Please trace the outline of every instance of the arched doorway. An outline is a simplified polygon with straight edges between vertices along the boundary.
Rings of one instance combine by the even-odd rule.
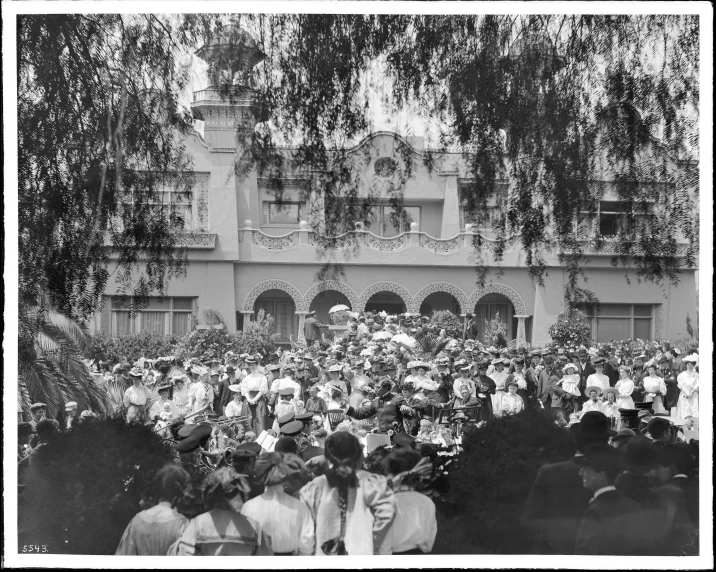
[[[423,301],[420,307],[420,314],[424,316],[432,316],[432,312],[448,310],[457,316],[461,314],[462,309],[459,302],[455,296],[447,292],[434,292],[426,297]]]
[[[332,307],[342,304],[353,310],[352,305],[348,297],[341,292],[333,290],[325,290],[318,293],[309,304],[309,309],[316,311],[316,318],[320,323],[332,325],[333,323],[330,316],[329,311]]]
[[[261,293],[256,299],[253,309],[256,315],[262,308],[266,314],[270,314],[274,319],[273,330],[280,335],[276,340],[277,343],[284,344],[290,343],[290,335],[296,337],[298,333],[298,318],[296,314],[296,307],[293,298],[287,293],[282,290],[272,289]]]
[[[384,311],[389,314],[398,314],[406,312],[407,307],[405,302],[397,293],[389,291],[379,291],[372,295],[367,301],[365,305],[365,311],[379,312]]]
[[[517,328],[516,319],[512,317],[516,314],[512,303],[506,296],[496,293],[488,293],[481,297],[476,304],[474,308],[475,319],[478,329],[477,341],[484,342],[484,338],[487,327],[486,323],[499,317],[499,321],[506,325],[505,341],[508,342],[516,337]]]

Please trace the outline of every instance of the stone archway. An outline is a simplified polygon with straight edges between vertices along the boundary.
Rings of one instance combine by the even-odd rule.
[[[478,288],[473,291],[469,297],[467,307],[472,310],[474,307],[483,296],[493,293],[500,294],[509,299],[514,308],[515,315],[526,315],[526,305],[521,295],[513,288],[505,284],[495,283],[488,283],[482,288]]]
[[[297,287],[286,281],[277,279],[263,281],[253,286],[245,298],[243,306],[244,312],[253,312],[254,306],[257,299],[261,294],[270,290],[280,290],[286,292],[293,299],[296,309],[304,307],[303,297]]]
[[[499,294],[507,298],[512,305],[514,310],[513,317],[517,319],[517,331],[514,332],[515,336],[514,343],[518,346],[523,346],[526,342],[526,336],[525,321],[528,317],[524,300],[517,290],[505,284],[495,283],[490,283],[473,291],[469,297],[469,305],[470,311],[474,311],[477,304],[483,297],[489,294]]]
[[[308,311],[313,300],[319,293],[332,290],[342,293],[349,301],[352,311],[357,311],[359,304],[359,297],[355,290],[346,283],[332,280],[328,280],[313,284],[306,292],[303,296],[303,305],[301,308],[302,311]]]
[[[461,313],[465,313],[470,311],[469,300],[467,294],[459,287],[454,284],[447,282],[434,282],[424,286],[415,294],[414,299],[415,307],[419,309],[426,298],[432,294],[442,292],[449,294],[456,299],[460,307]]]
[[[382,281],[370,285],[361,292],[357,306],[353,311],[364,312],[366,305],[372,296],[382,291],[392,292],[401,298],[405,304],[407,312],[416,312],[414,298],[408,289],[404,286],[398,283],[390,281]]]

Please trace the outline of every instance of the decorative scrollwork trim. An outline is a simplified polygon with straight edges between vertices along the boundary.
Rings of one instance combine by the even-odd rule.
[[[278,279],[269,279],[261,282],[252,287],[244,299],[243,309],[246,311],[253,311],[256,300],[261,294],[270,290],[280,290],[286,292],[293,300],[296,309],[303,307],[303,298],[298,288],[289,282]]]
[[[513,305],[515,314],[520,315],[527,315],[526,305],[521,295],[513,288],[505,284],[497,283],[488,283],[482,288],[478,288],[473,291],[469,297],[468,302],[468,311],[472,311],[479,300],[487,294],[495,293],[503,295],[509,299]]]
[[[252,230],[252,243],[265,249],[273,251],[289,249],[298,245],[299,241],[299,232],[293,231],[281,236],[274,236],[268,235],[259,230]]]
[[[397,294],[404,302],[408,312],[416,312],[414,298],[408,289],[404,286],[398,283],[390,281],[382,281],[370,285],[361,292],[358,302],[357,307],[352,310],[360,312],[365,311],[365,307],[370,298],[379,292],[384,291],[388,291]]]
[[[458,302],[461,313],[463,313],[471,311],[469,307],[469,299],[467,294],[459,287],[454,284],[447,282],[433,282],[422,287],[414,296],[415,306],[419,309],[422,304],[428,296],[434,293],[441,292],[447,293],[453,296]]]
[[[359,304],[359,297],[353,288],[346,283],[332,280],[326,280],[312,285],[306,292],[303,297],[304,304],[300,311],[306,311],[310,310],[310,306],[314,299],[320,292],[327,291],[337,291],[345,295],[348,299],[352,310],[355,311]]]

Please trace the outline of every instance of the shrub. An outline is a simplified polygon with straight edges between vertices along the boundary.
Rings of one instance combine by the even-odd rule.
[[[572,310],[570,313],[562,312],[558,314],[556,323],[551,326],[549,330],[549,334],[554,341],[560,344],[579,345],[588,345],[591,341],[591,328],[584,313],[578,310]]]
[[[141,333],[112,337],[102,333],[91,336],[91,359],[101,359],[115,363],[120,363],[126,361],[133,363],[141,357],[154,358],[160,356],[172,355],[181,339],[179,336],[172,335],[166,336],[153,332],[143,332]]]
[[[247,328],[243,331],[235,333],[235,353],[260,353],[266,355],[274,350],[276,346],[275,341],[279,334],[273,333],[273,328],[274,318],[270,315],[266,315],[263,310],[259,310],[255,319],[249,323]]]
[[[19,544],[47,545],[49,553],[82,554],[114,554],[125,528],[133,516],[141,510],[140,501],[150,499],[153,476],[158,469],[171,459],[170,449],[150,427],[136,423],[128,424],[120,417],[83,421],[71,431],[59,433],[52,438],[51,442],[34,453],[26,481],[25,491],[19,498]]]
[[[574,453],[574,444],[570,432],[556,426],[550,417],[541,411],[527,410],[522,413],[493,420],[477,431],[463,437],[464,451],[460,454],[458,468],[449,473],[449,492],[442,498],[439,525],[434,553],[487,553],[506,554],[527,552],[532,544],[521,531],[520,520],[524,502],[540,465],[566,460]]]
[[[438,329],[445,329],[447,336],[458,339],[462,339],[463,333],[463,325],[459,317],[448,310],[444,310],[442,311],[435,311],[432,316],[431,320],[431,324],[435,325]]]
[[[175,354],[179,360],[186,360],[190,358],[197,358],[201,361],[212,359],[223,360],[225,354],[229,351],[239,354],[244,353],[256,353],[261,352],[264,356],[274,350],[277,334],[273,333],[273,316],[265,315],[263,309],[256,314],[256,319],[247,324],[244,331],[231,333],[224,329],[210,329],[194,330],[185,336],[177,346]]]

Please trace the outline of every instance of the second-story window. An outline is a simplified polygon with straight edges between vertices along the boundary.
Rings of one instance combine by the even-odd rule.
[[[272,202],[264,201],[262,205],[262,226],[278,226],[297,227],[302,220],[305,220],[305,202]]]
[[[371,205],[367,212],[367,216],[364,222],[365,228],[375,234],[384,237],[392,237],[410,231],[410,225],[414,222],[418,223],[418,229],[420,225],[421,208],[418,206],[404,206],[402,212],[397,212],[389,205]]]
[[[477,220],[480,218],[475,214],[471,214],[467,208],[468,207],[460,207],[459,215],[460,217],[460,230],[464,232],[466,224],[472,224],[478,230],[485,232],[490,232],[493,230],[493,226],[499,222],[500,218],[500,208],[497,206],[488,206],[486,210],[486,216],[481,220]]]
[[[116,222],[121,229],[123,215],[131,215],[134,208],[140,205],[149,207],[152,216],[165,218],[176,232],[187,232],[194,229],[194,216],[193,195],[191,191],[181,190],[170,184],[165,184],[150,195],[141,196],[141,191],[131,190],[124,193],[120,202]]]
[[[627,223],[628,203],[614,200],[602,200],[597,203],[597,211],[580,211],[577,222],[577,232],[580,237],[585,238],[595,234],[608,238],[613,238],[625,232]],[[633,212],[637,219],[637,224],[644,224],[644,231],[648,232],[648,217],[653,209],[653,204],[647,203],[646,207],[640,204],[633,207]]]

